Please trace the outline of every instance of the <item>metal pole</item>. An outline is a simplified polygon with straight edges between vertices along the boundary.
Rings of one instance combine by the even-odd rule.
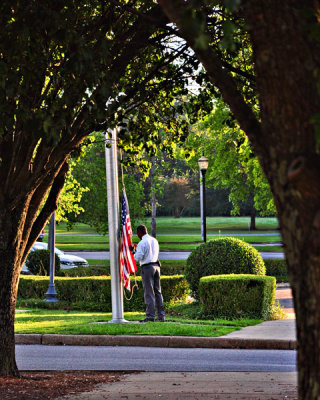
[[[45,294],[47,303],[48,302],[58,302],[57,294],[55,290],[54,280],[55,270],[55,251],[54,253],[55,245],[55,212],[54,212],[51,217],[50,225],[49,229],[50,229],[49,235],[50,261],[50,281],[48,290],[46,294]]]
[[[200,172],[200,186],[201,186],[200,191],[200,195],[201,215],[201,229],[202,239],[205,243],[206,241],[206,201],[205,182],[205,178],[206,170],[202,169]]]
[[[117,133],[116,128],[112,130],[112,138],[110,139],[107,132],[106,137],[106,144],[110,144],[112,147],[106,147],[105,151],[106,163],[107,200],[108,204],[108,217],[109,235],[110,257],[111,289],[112,307],[112,320],[108,322],[114,323],[127,322],[124,318],[123,307],[123,285],[120,278],[119,240],[120,238],[119,205],[118,167],[117,148]]]

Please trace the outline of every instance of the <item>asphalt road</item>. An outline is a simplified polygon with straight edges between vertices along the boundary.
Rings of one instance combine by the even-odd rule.
[[[66,251],[65,253],[75,255],[87,259],[109,259],[110,257],[109,251],[91,251],[69,252]],[[159,253],[159,260],[183,260],[187,259],[191,252],[187,251],[183,252],[166,252],[164,251]],[[284,258],[284,254],[277,252],[260,252],[263,259],[275,259]]]
[[[32,345],[16,345],[16,361],[20,370],[97,370],[158,371],[166,372],[173,371],[209,372],[219,371],[242,372],[296,372],[296,352],[291,350],[242,350],[186,348],[131,347],[83,346],[54,346]]]

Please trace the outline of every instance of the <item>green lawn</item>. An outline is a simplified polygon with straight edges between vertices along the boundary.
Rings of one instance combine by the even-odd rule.
[[[248,230],[249,217],[207,217],[207,234],[217,234],[220,238],[229,235],[242,233],[236,237],[249,243],[254,243],[256,248],[260,251],[283,251],[281,246],[260,247],[259,243],[274,243],[281,242],[281,236],[277,228],[277,218],[257,218],[256,223],[259,230],[257,233],[267,233],[267,236],[249,235]],[[157,237],[159,241],[162,251],[167,251],[192,250],[202,243],[200,232],[200,218],[185,218],[159,217],[157,220],[157,231],[158,235],[166,235]],[[108,236],[97,235],[92,228],[84,224],[76,224],[71,231],[67,231],[67,225],[61,222],[57,227],[56,247],[64,251],[79,251],[83,250],[92,251],[109,251],[109,240]],[[133,240],[136,244],[139,240],[135,235]],[[211,240],[217,237],[208,236],[206,240]],[[270,235],[270,232],[277,233],[277,235]],[[192,236],[183,236],[185,233]],[[148,227],[150,224],[150,220],[148,220]],[[45,240],[48,240],[46,235]]]
[[[106,335],[157,335],[180,336],[195,336],[212,337],[224,335],[247,326],[263,322],[257,319],[242,319],[231,321],[225,320],[203,321],[205,320],[187,319],[188,315],[182,312],[176,313],[172,310],[169,314],[165,323],[150,323],[142,324],[138,323],[124,324],[115,324],[101,323],[112,319],[111,313],[86,312],[77,311],[51,310],[45,310],[33,309],[28,312],[16,313],[15,328],[15,333],[54,334],[88,334],[97,335],[101,334]],[[144,317],[144,313],[131,312],[125,314],[125,319],[136,322]],[[182,314],[182,316],[178,316],[174,314]]]
[[[201,222],[200,217],[185,217],[181,218],[165,217],[157,217],[157,234],[174,234],[178,235],[191,234],[197,236],[201,234]],[[250,221],[250,217],[207,217],[207,233],[217,234],[236,233],[243,232],[244,236],[247,233]],[[81,234],[96,234],[94,229],[84,224],[75,224],[72,230],[68,232],[66,223],[60,223],[57,227],[56,232],[58,235],[65,234],[70,234],[74,235]],[[260,217],[256,219],[256,225],[259,231],[259,232],[271,230],[275,231],[278,227],[278,223],[276,218],[262,218]],[[147,227],[150,229],[151,218],[147,218]],[[48,226],[45,231],[48,232]]]
[[[181,218],[165,217],[159,217],[157,220],[157,234],[192,234],[199,235],[201,231],[201,222],[200,217],[185,217]],[[248,229],[250,221],[250,217],[207,217],[206,221],[207,229],[207,234],[219,233],[224,234],[230,232],[235,232],[239,231],[248,232]],[[278,226],[277,218],[256,218],[256,225],[259,230],[276,230]],[[150,220],[148,219],[147,225],[150,226]]]
[[[65,244],[75,243],[83,244],[81,243],[96,244],[109,244],[109,237],[99,236],[71,236],[65,235],[63,236],[56,236],[56,242],[58,245]],[[160,243],[202,243],[202,239],[201,236],[178,236],[158,236],[157,239]],[[252,235],[234,236],[248,243],[262,243],[281,242],[281,235],[279,234],[275,235],[261,236]],[[221,235],[222,236],[208,236],[206,240],[212,240],[219,237],[226,237]],[[133,241],[138,242],[138,239],[135,235]],[[47,242],[47,237],[45,237],[45,241]]]
[[[67,224],[64,222],[62,222],[56,225],[56,234],[71,234],[75,235],[80,234],[96,234],[96,231],[88,225],[86,224],[78,223],[74,224],[72,230],[68,230],[67,228]],[[47,234],[49,229],[49,225],[48,224],[45,229],[45,231]]]
[[[108,251],[109,249],[109,244],[97,243],[88,243],[84,242],[80,243],[60,243],[58,240],[56,243],[56,247],[61,250],[64,251]]]
[[[101,243],[77,243],[73,244],[73,243],[64,244],[57,242],[56,245],[60,250],[67,251],[109,251],[109,245]],[[193,250],[198,247],[200,243],[195,243],[191,244],[187,243],[178,244],[180,243],[162,244],[160,242],[160,251],[179,251],[184,250],[189,251]],[[262,246],[256,245],[254,246],[258,251],[277,252],[281,252],[283,247],[279,245],[271,246]]]

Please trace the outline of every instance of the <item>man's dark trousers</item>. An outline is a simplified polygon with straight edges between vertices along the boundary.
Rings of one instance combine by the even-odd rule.
[[[157,307],[158,317],[160,319],[164,319],[165,316],[163,304],[163,299],[161,291],[160,276],[160,267],[154,263],[150,263],[142,266],[141,270],[142,280],[144,291],[144,298],[146,306],[146,318],[155,318],[155,306]]]

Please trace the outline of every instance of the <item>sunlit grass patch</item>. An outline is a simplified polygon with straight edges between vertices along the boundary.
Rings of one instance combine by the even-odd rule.
[[[114,335],[148,335],[181,336],[198,336],[212,337],[224,335],[242,327],[259,323],[262,320],[237,320],[233,321],[223,320],[206,320],[189,318],[196,315],[199,310],[198,305],[182,304],[168,312],[166,323],[154,322],[139,324],[138,320],[144,318],[144,314],[140,312],[133,312],[125,313],[125,319],[136,323],[120,324],[108,323],[112,318],[112,313],[102,313],[59,310],[40,310],[34,309],[29,312],[16,314],[15,330],[17,333],[54,334],[73,334]]]

